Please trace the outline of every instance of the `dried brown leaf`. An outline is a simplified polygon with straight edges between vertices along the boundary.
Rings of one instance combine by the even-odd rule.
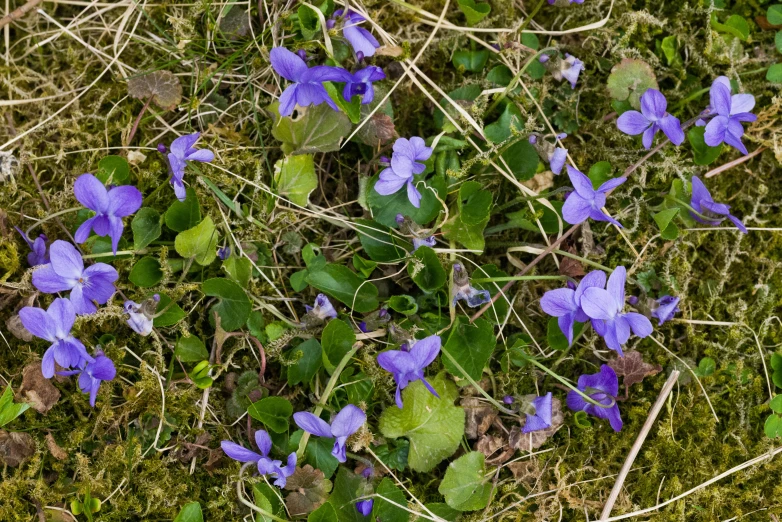
[[[523,425],[513,427],[509,436],[509,443],[511,447],[518,449],[524,452],[530,452],[540,447],[562,427],[564,421],[564,417],[561,410],[561,402],[556,398],[552,398],[552,409],[551,426],[544,430],[540,430],[525,434],[520,431]]]
[[[26,342],[30,342],[33,340],[34,336],[24,327],[18,314],[14,314],[6,320],[6,326],[9,331],[18,339],[22,340]]]
[[[34,409],[40,413],[45,414],[56,404],[60,397],[60,391],[52,384],[50,380],[43,377],[41,362],[37,362],[28,365],[24,367],[22,384],[18,392],[21,398],[26,402]]]
[[[365,144],[374,147],[378,147],[391,140],[397,135],[393,121],[388,115],[381,113],[376,113],[357,132],[356,137]]]
[[[625,387],[625,400],[628,396],[630,386],[643,381],[645,377],[652,376],[662,371],[661,365],[655,365],[644,362],[641,353],[637,351],[625,352],[624,357],[618,357],[608,362],[608,365],[614,370],[618,377],[623,377],[623,383]]]
[[[328,499],[328,494],[332,488],[332,484],[330,480],[326,479],[322,471],[314,469],[311,465],[308,464],[300,468],[297,468],[292,476],[288,477],[285,489],[292,492],[285,499],[286,506],[290,514],[294,516],[307,514],[313,511],[323,504]]]
[[[498,413],[494,407],[486,403],[475,397],[466,397],[460,400],[460,404],[466,413],[465,434],[468,439],[476,439],[487,432],[489,428],[497,417]]]
[[[17,467],[28,458],[35,453],[35,443],[32,437],[28,433],[14,432],[9,432],[5,430],[0,430],[0,461],[10,467]]]
[[[560,262],[559,274],[575,278],[576,277],[580,277],[585,275],[584,267],[581,262],[567,257],[563,257]],[[577,251],[572,246],[566,250],[572,254],[577,254]]]
[[[131,97],[144,100],[151,98],[161,109],[170,110],[174,108],[181,102],[182,96],[182,87],[178,78],[169,71],[160,70],[141,76],[134,77],[128,80],[128,92]]]
[[[484,454],[486,458],[486,463],[492,465],[498,465],[505,462],[512,457],[516,450],[508,445],[507,438],[493,435],[483,435],[474,445],[474,450]]]
[[[56,459],[61,460],[65,460],[68,458],[68,454],[58,445],[51,433],[48,433],[45,438],[47,446],[50,452]]]

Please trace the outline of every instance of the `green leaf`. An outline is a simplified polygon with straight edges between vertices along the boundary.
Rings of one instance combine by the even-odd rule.
[[[164,275],[159,262],[155,257],[147,256],[140,259],[134,264],[128,277],[130,281],[138,287],[147,288],[157,285],[162,279]]]
[[[539,161],[539,157],[532,144],[525,139],[521,139],[512,145],[502,153],[502,157],[509,167],[513,175],[520,181],[527,181],[533,178],[536,172]]]
[[[95,175],[104,185],[122,185],[127,183],[130,178],[130,167],[126,159],[122,157],[114,155],[110,155],[101,159],[98,164],[98,169]]]
[[[357,254],[354,254],[352,260],[354,268],[366,278],[368,278],[372,273],[377,266],[377,262],[366,259]]]
[[[209,314],[210,324],[214,319],[214,312],[217,313],[221,320],[221,327],[228,332],[234,331],[240,329],[246,322],[252,309],[251,303],[244,289],[234,282],[228,279],[222,278],[213,278],[205,281],[202,286],[202,290],[205,295],[219,298],[219,302],[212,307]]]
[[[194,227],[179,233],[175,239],[175,250],[185,259],[193,258],[199,265],[206,266],[212,263],[216,257],[217,244],[219,237],[211,217],[207,216],[203,221]]]
[[[377,193],[374,188],[370,188],[367,199],[375,221],[388,227],[397,227],[396,215],[401,214],[410,218],[420,225],[426,225],[436,218],[439,213],[444,209],[440,200],[444,201],[447,195],[446,181],[443,176],[435,175],[426,180],[427,174],[423,174],[414,176],[414,183],[422,196],[419,208],[414,207],[410,202],[404,188],[391,195],[383,196]],[[374,187],[379,178],[379,173],[369,181],[369,187]]]
[[[30,405],[26,403],[13,403],[13,391],[10,385],[5,388],[5,389],[0,399],[0,427],[4,426],[18,417],[28,409],[29,409]]]
[[[669,66],[680,61],[681,59],[679,55],[678,50],[677,38],[674,34],[666,37],[662,41],[661,48],[666,58],[666,60]]]
[[[293,413],[293,408],[290,401],[282,397],[273,397],[264,398],[251,404],[248,408],[248,414],[253,418],[261,422],[270,430],[276,433],[283,433],[287,432],[290,418]]]
[[[339,464],[338,460],[331,454],[334,443],[334,439],[325,437],[311,437],[308,442],[305,457],[305,462],[317,469],[321,470],[324,474],[325,478],[330,478],[336,470]],[[341,471],[345,468],[340,468]]]
[[[513,133],[513,131],[520,132],[524,129],[524,119],[519,108],[515,104],[507,103],[503,112],[498,120],[486,126],[485,133],[486,137],[493,143],[500,143],[508,139]]]
[[[782,83],[782,63],[778,63],[773,65],[768,69],[767,73],[766,78],[769,82],[776,83]]]
[[[285,513],[284,505],[278,496],[277,489],[264,482],[253,484],[253,497],[255,505],[267,512],[278,517],[282,517]],[[255,522],[275,522],[272,518],[256,512]]]
[[[450,355],[472,379],[479,380],[488,361],[496,345],[492,324],[482,319],[477,319],[471,324],[468,316],[459,316],[451,329],[446,342],[442,349]],[[462,373],[447,356],[442,358],[445,369],[457,377],[463,377]]]
[[[712,28],[720,32],[731,34],[743,41],[747,40],[749,36],[749,25],[745,18],[739,15],[731,15],[724,24],[719,23],[716,14],[712,12],[711,19],[710,19]]]
[[[665,232],[671,223],[673,219],[677,216],[680,210],[679,206],[674,208],[667,209],[653,215],[653,218],[659,228],[661,232]]]
[[[393,405],[382,412],[379,423],[380,431],[385,437],[392,438],[406,437],[410,443],[408,465],[413,471],[427,472],[455,452],[464,433],[465,413],[463,409],[452,404],[459,395],[454,383],[446,379],[446,373],[442,372],[429,382],[440,395],[439,399],[429,392],[422,382],[416,381],[407,386],[402,393],[404,408],[400,409]]]
[[[355,507],[355,502],[357,498],[363,494],[363,486],[365,479],[359,475],[355,474],[345,467],[341,467],[334,482],[334,487],[332,493],[327,502],[332,505],[337,512],[339,522],[371,522],[359,513]]]
[[[459,517],[461,516],[461,512],[453,509],[444,503],[429,503],[424,505],[433,513],[437,516],[444,520],[448,522],[456,522]]]
[[[592,182],[594,188],[596,189],[605,182],[613,178],[613,167],[608,161],[600,161],[591,166],[588,175],[588,176]]]
[[[584,411],[579,411],[574,414],[574,422],[575,426],[581,429],[585,429],[590,427],[593,425],[589,419],[588,414]]]
[[[772,25],[782,25],[782,4],[775,4],[768,7],[767,12],[767,18],[768,22]]]
[[[309,195],[317,186],[318,182],[314,167],[314,161],[312,153],[302,155],[288,156],[278,161],[275,165],[275,173],[274,178],[277,194],[299,206],[307,207]]]
[[[701,359],[695,372],[698,377],[705,377],[710,376],[715,373],[716,368],[716,364],[715,360],[709,357],[705,357]]]
[[[209,359],[209,354],[202,340],[193,334],[188,337],[180,337],[177,341],[175,348],[174,356],[184,363],[191,363],[200,362]]]
[[[384,477],[374,492],[378,495],[374,500],[373,507],[370,520],[379,520],[383,522],[409,522],[409,512],[397,506],[407,506],[407,500],[405,495],[394,483],[392,479]]]
[[[450,99],[455,101],[462,100],[468,102],[472,102],[481,95],[482,90],[481,86],[477,84],[470,84],[458,88],[446,94]],[[438,107],[434,114],[434,122],[436,126],[450,132],[456,131],[456,128],[446,118],[444,113]],[[442,98],[439,105],[444,108],[457,122],[460,117],[457,111],[453,108],[451,103],[444,98]]]
[[[778,31],[775,35],[775,42],[776,48],[778,52],[782,53],[782,31]]]
[[[472,51],[466,50],[456,50],[453,57],[453,64],[457,70],[461,69],[472,72],[479,72],[483,70],[489,57],[489,51],[485,49]]]
[[[484,454],[473,450],[449,464],[444,477],[437,491],[444,496],[446,502],[451,508],[461,511],[473,511],[485,508],[488,504],[492,490],[491,480],[486,475]]]
[[[283,143],[282,150],[284,154],[302,154],[320,152],[327,152],[339,150],[342,139],[348,135],[351,129],[351,122],[345,114],[335,111],[325,103],[316,106],[304,107],[297,107],[292,116],[284,117],[279,116],[279,103],[275,102],[268,108],[275,123],[272,127],[272,135],[279,141]]]
[[[201,216],[199,204],[194,189],[189,186],[186,191],[186,198],[183,203],[177,200],[172,203],[165,214],[165,222],[167,227],[177,232],[181,232],[189,229],[198,224],[201,220]]]
[[[310,40],[317,34],[320,29],[320,21],[318,16],[310,7],[302,5],[297,10],[299,25],[302,35],[305,40]]]
[[[497,65],[490,70],[486,77],[486,80],[497,85],[506,87],[511,81],[513,77],[513,74],[507,66],[503,65]],[[526,32],[522,37],[526,36]],[[484,129],[485,133],[486,129]]]
[[[474,0],[458,0],[458,7],[465,15],[468,25],[473,26],[477,24],[485,18],[491,11],[491,6],[487,3],[479,3]]]
[[[443,237],[457,241],[469,249],[483,251],[485,244],[483,232],[489,220],[492,201],[492,193],[481,188],[482,184],[475,181],[467,181],[461,185],[456,209],[452,209],[451,218],[442,225]]]
[[[338,516],[336,511],[332,504],[326,502],[317,509],[308,515],[307,522],[339,522]]]
[[[401,242],[397,237],[390,234],[390,228],[370,220],[359,219],[354,222],[359,239],[364,250],[368,257],[374,261],[379,262],[395,262],[403,258],[407,255],[407,251],[401,246]]]
[[[418,306],[414,298],[408,295],[399,295],[389,298],[388,303],[389,308],[398,313],[405,315],[414,315],[418,310]]]
[[[335,103],[349,118],[353,124],[357,124],[361,118],[361,96],[356,95],[352,97],[350,102],[345,100],[342,94],[342,90],[337,88],[332,82],[322,82],[329,96]]]
[[[155,240],[161,235],[161,221],[159,213],[154,209],[147,207],[142,207],[135,215],[131,223],[131,227],[133,232],[134,246],[135,250],[141,250]]]
[[[352,328],[345,322],[337,319],[333,319],[327,324],[323,331],[321,339],[323,364],[329,374],[333,373],[336,367],[347,353],[351,350],[356,341],[356,336]]]
[[[548,319],[547,328],[547,342],[552,349],[559,350],[564,350],[568,348],[569,344],[567,339],[559,327],[557,317],[552,317]],[[574,335],[574,339],[580,334],[584,327],[584,323],[575,322],[573,331]]]
[[[156,314],[162,314],[156,316],[153,320],[153,325],[156,327],[161,327],[172,326],[186,316],[185,312],[182,309],[177,303],[172,303],[170,297],[163,293],[159,293],[160,300],[156,309]]]
[[[190,502],[184,505],[174,521],[175,522],[203,522],[204,520],[201,506],[199,502],[193,501],[195,502]]]
[[[687,137],[693,151],[694,163],[698,165],[707,165],[716,160],[722,151],[723,144],[713,147],[707,146],[704,139],[705,127],[694,126],[687,132]]]
[[[427,246],[420,246],[413,254],[413,258],[419,262],[412,262],[408,264],[408,272],[413,280],[420,288],[426,292],[433,292],[441,288],[445,284],[447,276],[445,271],[439,259],[433,249]]]
[[[306,279],[309,273],[309,270],[305,269],[294,273],[290,277],[290,281],[291,287],[294,291],[299,292],[305,289],[308,285]]]
[[[245,257],[241,257],[234,255],[223,261],[222,267],[226,272],[230,278],[244,288],[247,288],[252,272],[252,264],[249,258]]]
[[[309,383],[320,368],[322,364],[322,349],[318,340],[313,338],[303,342],[289,352],[287,358],[296,361],[293,365],[287,367],[287,381],[289,385],[296,385],[302,383]]]
[[[612,99],[619,101],[628,101],[633,108],[640,109],[640,97],[644,92],[650,88],[658,89],[656,77],[651,67],[645,62],[641,60],[625,58],[618,64],[613,67],[607,81],[608,92]]]
[[[769,405],[772,411],[776,413],[782,413],[782,395],[776,395],[775,397],[771,399]]]
[[[766,420],[764,427],[764,431],[767,437],[771,438],[775,438],[782,437],[782,416],[775,414],[771,414]]]
[[[319,270],[309,272],[306,279],[308,284],[347,305],[357,312],[368,312],[378,308],[378,289],[372,282],[366,282],[345,266],[334,264],[328,264]]]

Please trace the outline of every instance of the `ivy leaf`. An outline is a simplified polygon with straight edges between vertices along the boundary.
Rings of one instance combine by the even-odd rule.
[[[398,488],[390,478],[384,477],[377,487],[375,493],[379,496],[374,499],[371,520],[379,520],[383,522],[409,522],[409,514],[406,510],[399,507],[407,505],[407,500],[404,493]]]
[[[660,365],[655,365],[644,362],[641,353],[635,350],[626,352],[623,357],[617,357],[609,361],[608,365],[614,370],[618,377],[623,377],[623,382],[625,389],[625,398],[629,397],[629,389],[633,384],[640,383],[647,377],[655,375],[663,370]]]
[[[159,213],[154,209],[147,207],[142,207],[135,215],[131,223],[131,228],[133,232],[134,246],[134,250],[140,250],[147,246],[161,235],[161,221]]]
[[[478,319],[471,323],[468,316],[458,316],[457,321],[451,329],[446,342],[442,349],[453,358],[472,379],[479,380],[488,361],[496,345],[492,324],[482,319]],[[462,373],[451,360],[448,356],[442,358],[444,366],[448,372],[456,376],[463,377]]]
[[[279,117],[279,103],[275,102],[268,108],[274,121],[272,128],[272,134],[279,141],[283,143],[282,150],[286,155],[293,154],[303,154],[319,152],[327,152],[339,150],[342,139],[349,134],[351,127],[351,122],[345,114],[333,110],[326,104],[307,107],[297,107],[294,113],[297,117]]]
[[[461,511],[472,511],[485,508],[488,504],[492,490],[491,480],[486,476],[485,457],[481,452],[473,451],[460,457],[449,465],[438,490],[444,497],[446,502],[451,508]]]
[[[406,437],[410,443],[408,465],[413,471],[428,472],[443,460],[449,457],[458,449],[460,440],[464,433],[465,413],[461,408],[454,406],[453,402],[459,395],[454,383],[447,380],[446,373],[442,372],[429,382],[441,397],[439,399],[430,393],[420,381],[415,381],[402,391],[404,409],[393,406],[383,411],[379,423],[380,430],[385,437],[392,438]]]
[[[251,404],[248,408],[248,414],[253,418],[261,422],[270,430],[276,433],[283,433],[287,432],[289,424],[289,419],[293,413],[293,408],[290,401],[282,397],[271,396],[262,399]]]
[[[408,272],[415,283],[425,292],[434,292],[439,289],[445,284],[447,276],[445,271],[439,259],[433,249],[427,246],[420,246],[413,254],[413,258],[419,262],[408,263]]]
[[[199,265],[206,266],[212,263],[216,257],[217,242],[219,238],[214,224],[211,217],[207,216],[203,221],[194,227],[179,233],[175,239],[175,250],[185,259],[193,258]]]
[[[319,270],[308,272],[306,279],[307,283],[350,307],[357,312],[369,312],[378,308],[378,289],[373,283],[364,281],[353,272],[345,266],[336,264],[327,264]]]
[[[650,66],[642,60],[625,58],[618,64],[613,67],[607,81],[607,86],[610,97],[617,101],[628,101],[633,108],[637,110],[640,109],[640,97],[644,92],[650,88],[658,89],[658,85],[655,74]]]
[[[292,492],[286,497],[285,502],[289,512],[293,516],[308,514],[324,504],[332,488],[332,484],[330,480],[326,479],[323,472],[313,468],[311,465],[307,464],[300,468],[296,468],[295,472],[287,480],[285,489]]]
[[[171,110],[177,106],[181,101],[182,97],[182,87],[180,81],[173,73],[163,70],[158,70],[142,76],[137,76],[128,80],[128,92],[131,97],[138,99],[146,100],[150,98],[162,109],[167,110]]]
[[[295,204],[304,207],[308,205],[309,194],[317,187],[318,182],[314,167],[314,161],[312,153],[302,155],[288,156],[278,161],[275,165],[275,171],[274,178],[277,194],[289,200]]]
[[[228,332],[237,330],[244,325],[250,314],[252,307],[249,299],[245,291],[237,284],[229,279],[221,278],[213,278],[204,282],[202,286],[202,290],[205,295],[219,298],[219,302],[210,309],[210,323],[214,320],[213,313],[216,311],[221,320],[221,325],[222,329]]]

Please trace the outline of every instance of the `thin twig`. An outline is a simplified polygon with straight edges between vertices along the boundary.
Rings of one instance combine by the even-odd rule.
[[[604,521],[608,518],[621,490],[624,482],[644,442],[656,420],[661,410],[678,378],[680,373],[678,370],[673,370],[663,387],[631,449],[622,467],[601,514],[600,521]]]
[[[747,161],[761,153],[767,148],[762,146],[751,153],[743,156],[714,169],[705,174],[705,178],[710,178],[717,175],[724,171],[728,170],[733,167]]]
[[[42,2],[42,0],[30,0],[12,12],[0,19],[0,29],[11,23],[21,18],[30,11],[34,9],[36,6]]]

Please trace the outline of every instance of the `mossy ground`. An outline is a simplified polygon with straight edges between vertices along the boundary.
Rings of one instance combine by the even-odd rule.
[[[268,246],[268,277],[295,298],[285,282],[301,261],[297,241],[320,243],[333,260],[350,254],[355,237],[329,221],[275,207],[268,195],[244,183],[241,178],[271,184],[272,164],[281,157],[265,109],[277,87],[268,62],[272,31],[278,36],[287,21],[269,20],[250,2],[251,33],[228,38],[215,29],[224,4],[205,0],[193,2],[110,2],[91,9],[79,3],[41,4],[48,16],[72,28],[65,34],[46,16],[33,12],[10,26],[10,45],[0,62],[3,98],[30,102],[0,105],[0,142],[8,142],[21,163],[0,187],[0,318],[4,322],[32,289],[24,258],[27,248],[11,228],[74,206],[72,187],[75,176],[93,170],[101,156],[119,151],[143,103],[127,97],[125,77],[162,68],[179,75],[186,99],[176,112],[147,112],[130,149],[148,156],[133,167],[134,183],[148,197],[144,204],[163,212],[174,198],[165,183],[167,170],[153,147],[172,138],[171,130],[200,129],[224,170],[209,165],[199,167],[224,192],[242,202],[268,230],[221,212],[213,191],[194,183],[203,212],[237,237]],[[673,179],[704,173],[685,148],[666,147],[637,170],[613,204],[639,257],[611,227],[592,226],[596,248],[590,258],[607,266],[632,265],[636,274],[653,269],[661,279],[674,279],[685,319],[736,323],[732,326],[671,322],[654,333],[672,352],[694,365],[705,356],[716,360],[716,372],[700,379],[719,419],[717,423],[696,382],[677,386],[634,464],[613,514],[643,509],[673,497],[779,445],[762,433],[769,402],[768,376],[762,363],[782,341],[777,313],[782,302],[782,233],[756,230],[745,236],[726,230],[684,232],[677,241],[662,241],[650,217],[650,194],[667,190]],[[36,521],[36,506],[61,506],[86,492],[104,501],[100,521],[171,520],[186,501],[200,501],[207,521],[236,521],[248,512],[236,501],[237,464],[226,461],[205,469],[206,453],[200,453],[193,474],[178,453],[205,431],[212,449],[228,434],[242,439],[245,424],[231,425],[219,381],[200,429],[202,391],[187,383],[164,383],[166,426],[157,448],[152,448],[162,407],[161,383],[150,367],[166,377],[171,347],[128,332],[118,305],[81,327],[81,338],[93,342],[106,332],[117,335],[104,349],[120,364],[119,378],[103,388],[97,409],[91,410],[72,380],[56,383],[63,397],[45,417],[30,409],[9,428],[33,435],[38,452],[20,468],[3,468],[0,484],[0,521]],[[707,93],[689,100],[691,94],[720,74],[740,75],[743,91],[755,94],[759,118],[745,137],[750,149],[766,145],[770,150],[719,175],[710,185],[716,200],[728,202],[749,227],[781,228],[782,179],[779,168],[782,97],[759,70],[773,62],[773,31],[762,31],[755,21],[767,5],[756,0],[738,0],[729,10],[750,20],[751,40],[729,48],[709,26],[710,11],[699,2],[615,1],[609,22],[597,29],[540,40],[578,56],[587,66],[576,91],[547,78],[534,82],[535,92],[558,127],[570,131],[569,152],[582,169],[603,160],[622,170],[642,156],[637,141],[616,131],[605,86],[610,68],[626,56],[650,62],[660,85],[682,120],[694,116],[707,102]],[[626,429],[617,435],[600,421],[581,429],[570,420],[533,460],[529,476],[518,483],[508,472],[500,473],[496,498],[486,511],[463,515],[467,520],[594,520],[665,378],[659,375],[635,386],[621,407]],[[701,489],[651,516],[660,521],[765,520],[782,513],[782,465],[778,457]],[[311,196],[315,207],[328,208],[357,200],[358,177],[374,171],[363,151],[351,143],[340,152],[317,155],[319,187]],[[470,44],[462,32],[440,29],[417,65],[446,92],[470,83],[491,88],[482,75],[458,73],[451,64],[451,53]],[[434,136],[433,105],[412,82],[403,81],[392,97],[395,126],[400,135]],[[363,2],[375,22],[415,54],[432,31],[407,9],[384,1]],[[560,359],[554,371],[569,377],[595,370],[607,353],[601,340],[590,332]],[[610,1],[587,0],[578,8],[545,8],[534,18],[542,27],[576,27],[605,17]],[[41,342],[24,343],[2,328],[6,341],[0,355],[3,379],[18,386],[23,366],[41,358]],[[212,339],[200,293],[185,285],[174,289],[175,276],[163,281],[189,317],[168,334],[188,330]],[[516,285],[516,309],[538,339],[544,339],[546,321],[536,301],[552,285],[526,281]],[[515,229],[487,237],[487,252],[473,259],[514,271],[506,255],[507,246],[541,242],[540,235]],[[548,380],[526,368],[503,373],[493,365],[497,396],[530,393]],[[523,18],[519,5],[531,11],[531,3],[494,0],[485,27],[515,27]],[[258,368],[251,346],[231,338],[223,348],[225,372]],[[438,501],[439,471],[429,475],[403,473],[399,475],[420,501]],[[512,185],[487,171],[477,176],[501,204],[516,197]],[[667,371],[674,366],[672,356],[650,340],[631,344]],[[654,42],[676,35],[682,60],[670,65],[660,58]],[[389,401],[392,388],[368,355],[361,363],[365,372],[378,379],[378,399]],[[534,128],[543,129],[532,102],[522,92],[510,95]],[[135,258],[114,261],[121,275],[119,286],[129,298],[142,296],[125,278]],[[266,378],[276,391],[280,364],[272,349]],[[55,460],[44,439],[49,432],[69,457]],[[257,278],[249,290],[256,296],[274,295],[269,283]],[[304,389],[284,389],[285,396],[308,406]],[[439,15],[443,3],[420,0],[418,7]],[[41,227],[51,238],[63,235],[54,220]],[[345,216],[363,215],[356,203],[338,207]],[[548,259],[536,273],[556,273],[556,266]],[[30,167],[40,178],[46,204],[32,180]],[[463,23],[451,1],[448,19]],[[512,60],[525,60],[524,53],[505,49]],[[732,150],[724,153],[717,164],[739,157]],[[511,318],[505,333],[521,331]],[[126,354],[124,346],[142,357],[144,364]],[[378,61],[393,72],[392,57]],[[61,220],[69,227],[75,215],[66,213]],[[519,39],[500,33],[500,43]],[[281,9],[275,0],[264,9]]]

